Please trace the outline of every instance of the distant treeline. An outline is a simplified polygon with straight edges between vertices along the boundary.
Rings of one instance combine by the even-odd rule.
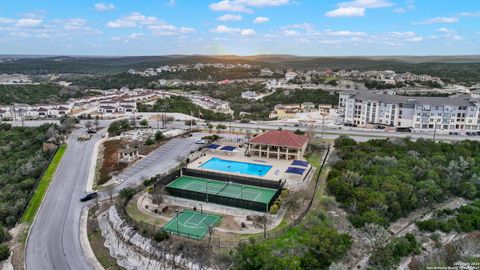
[[[480,81],[480,62],[473,60],[466,62],[444,62],[425,59],[432,62],[413,63],[414,57],[409,61],[394,59],[374,59],[355,57],[323,58],[287,58],[274,61],[267,58],[260,58],[256,59],[251,57],[244,59],[236,57],[229,58],[223,57],[195,56],[147,56],[143,57],[119,57],[115,58],[103,57],[61,57],[19,59],[15,61],[0,63],[0,73],[46,74],[51,73],[64,73],[101,75],[122,73],[131,68],[140,70],[148,68],[153,68],[164,65],[207,63],[244,63],[266,67],[282,69],[291,68],[295,69],[336,70],[344,69],[371,70],[392,70],[398,73],[409,72],[417,74],[427,74],[439,77],[445,80],[451,80],[475,83]]]
[[[39,84],[37,85],[0,85],[0,104],[5,105],[10,105],[14,103],[41,104],[64,102],[71,98],[79,98],[88,95],[93,95],[96,93],[78,89],[75,87],[62,87],[56,84]]]

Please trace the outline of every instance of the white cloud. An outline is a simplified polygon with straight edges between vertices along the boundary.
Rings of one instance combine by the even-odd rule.
[[[27,18],[23,18],[18,20],[17,21],[15,25],[18,27],[35,27],[39,26],[42,22],[42,20],[40,19],[33,19]]]
[[[253,23],[258,24],[260,24],[265,23],[270,21],[271,20],[267,17],[256,17],[253,21]]]
[[[352,0],[354,1],[338,3],[338,6],[343,7],[352,7],[371,8],[379,8],[390,7],[394,4],[390,2],[385,0]]]
[[[210,32],[222,34],[239,34],[245,36],[249,36],[256,35],[256,33],[253,29],[249,29],[233,28],[229,27],[225,25],[219,25],[215,28],[210,30]]]
[[[217,20],[222,21],[239,21],[243,19],[241,15],[231,14],[226,14],[224,15],[223,15],[217,18]]]
[[[359,7],[339,7],[339,8],[329,11],[325,14],[328,17],[355,17],[364,16],[365,14],[365,8]]]
[[[189,27],[182,27],[179,29],[182,34],[183,32],[183,34],[196,32],[197,31],[193,28]]]
[[[257,8],[270,7],[284,5],[289,4],[291,0],[223,0],[218,2],[210,4],[209,8],[214,11],[225,11],[236,12],[249,13],[253,13],[252,8]]]
[[[297,31],[295,30],[284,30],[284,34],[287,36],[297,36],[301,34]]]
[[[0,25],[5,24],[9,24],[15,22],[15,20],[13,19],[6,18],[0,17]]]
[[[107,24],[107,27],[112,28],[129,28],[141,26],[157,24],[161,23],[161,21],[155,17],[153,16],[146,16],[142,14],[137,12],[134,12],[129,15],[118,19],[113,21],[109,21]]]
[[[155,35],[164,36],[168,36],[181,34],[185,34],[195,32],[195,29],[190,27],[181,27],[179,28],[173,25],[167,23],[153,16],[146,16],[138,12],[134,12],[129,15],[122,17],[118,19],[107,23],[107,27],[112,28],[145,28],[150,30]]]
[[[392,10],[394,11],[392,12],[401,14],[402,13],[406,13],[407,11],[411,11],[415,9],[414,1],[412,0],[410,0],[406,3],[408,4],[404,7],[399,7]]]
[[[456,23],[459,21],[458,17],[453,17],[437,17],[424,20],[416,23],[417,24],[432,24],[443,23],[447,24]]]
[[[445,33],[449,33],[453,32],[453,31],[445,27],[441,27],[443,28],[438,28],[437,31],[440,32]]]
[[[357,17],[364,16],[366,9],[391,7],[394,4],[386,0],[354,0],[347,2],[342,2],[338,4],[338,8],[327,12],[324,14],[328,17]]]
[[[214,11],[225,11],[238,12],[249,13],[253,13],[253,10],[244,6],[245,5],[238,4],[233,1],[225,0],[219,2],[210,4],[209,8]]]
[[[246,36],[251,36],[256,35],[256,32],[252,29],[244,29],[240,31],[241,35]]]
[[[346,30],[338,31],[326,30],[325,33],[327,35],[334,36],[351,37],[362,37],[367,36],[367,33],[363,32],[362,32],[344,31]]]
[[[105,11],[112,10],[116,9],[115,5],[111,3],[98,3],[94,4],[94,6],[97,11]]]
[[[393,11],[393,12],[401,14],[401,13],[405,13],[406,11],[406,9],[404,8],[395,8]]]

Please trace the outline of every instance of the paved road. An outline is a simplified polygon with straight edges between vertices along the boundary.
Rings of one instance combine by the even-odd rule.
[[[121,184],[114,188],[115,193],[126,187],[141,184],[142,179],[146,179],[161,173],[165,173],[176,166],[179,162],[177,160],[178,156],[183,159],[192,151],[197,150],[202,145],[195,144],[195,140],[201,137],[201,134],[193,134],[193,136],[185,138],[178,137],[170,140],[144,158],[128,168],[117,177],[124,180]]]
[[[26,266],[27,270],[48,269],[67,270],[72,269],[90,269],[91,267],[85,259],[80,245],[79,234],[79,224],[81,209],[85,205],[78,200],[85,191],[90,164],[95,142],[101,138],[101,133],[97,134],[89,141],[76,141],[77,136],[81,134],[82,130],[76,130],[68,140],[68,148],[58,169],[47,193],[44,202],[39,210],[38,215],[31,229],[26,249]]]

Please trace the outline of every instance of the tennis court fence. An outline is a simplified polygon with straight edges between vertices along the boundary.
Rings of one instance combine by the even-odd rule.
[[[239,198],[235,198],[223,196],[219,194],[209,194],[202,192],[174,188],[170,187],[166,187],[166,189],[170,195],[183,198],[188,199],[213,203],[245,209],[262,212],[268,212],[275,201],[281,193],[281,189],[278,189],[270,201],[267,203],[258,202]]]
[[[314,200],[316,191],[319,183],[319,179],[330,151],[330,146],[328,146],[324,158],[320,167],[316,173],[315,180],[315,184],[314,188],[311,192],[308,204],[307,206],[297,219],[293,220],[293,222],[282,228],[266,231],[263,233],[249,236],[247,239],[234,240],[220,237],[211,237],[207,236],[203,240],[199,240],[197,236],[191,235],[187,233],[180,235],[197,243],[203,243],[214,248],[225,249],[229,249],[237,247],[240,243],[248,243],[252,239],[257,242],[260,242],[268,240],[275,239],[284,234],[301,223],[308,213],[309,212]],[[127,223],[134,227],[138,232],[145,236],[152,237],[158,232],[163,230],[163,227],[136,220],[132,218],[127,214],[125,209],[127,202],[123,205],[115,204],[117,211]],[[175,234],[174,232],[169,234]]]
[[[223,173],[219,173],[194,169],[187,168],[183,168],[183,175],[201,178],[205,178],[222,181],[227,181],[241,184],[246,185],[256,186],[273,189],[278,189],[283,188],[284,182],[280,181],[275,181],[263,179],[248,177],[241,176],[237,175],[230,175]]]

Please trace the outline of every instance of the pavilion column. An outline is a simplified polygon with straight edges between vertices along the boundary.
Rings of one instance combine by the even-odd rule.
[[[289,149],[287,146],[286,151],[286,160],[289,160]]]
[[[258,154],[259,152],[259,157],[263,156],[262,155],[262,145],[259,145],[259,149]]]
[[[280,159],[280,147],[278,147],[277,150],[277,159]]]
[[[270,156],[270,147],[268,144],[267,148],[266,157],[269,158]]]

